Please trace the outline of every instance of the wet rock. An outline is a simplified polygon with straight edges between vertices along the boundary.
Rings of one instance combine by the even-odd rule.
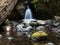
[[[42,20],[37,20],[37,23],[44,25],[46,24],[46,21]]]
[[[37,26],[39,24],[35,21],[33,21],[29,24],[32,26]]]
[[[59,16],[55,16],[55,20],[53,20],[53,24],[51,25],[55,26],[59,26],[60,24],[60,17]]]
[[[58,28],[57,26],[56,33],[60,35],[60,25]]]
[[[31,32],[29,31],[33,28],[30,26],[27,27],[22,29],[24,30],[21,31],[26,32]]]
[[[45,45],[56,45],[53,43],[48,43]]]
[[[60,22],[54,21],[52,25],[57,27],[58,26],[60,25]]]
[[[46,19],[46,24],[52,24],[52,20],[48,19],[47,21]]]
[[[18,24],[16,27],[16,28],[18,32],[21,31],[22,31],[24,25],[22,24]]]
[[[31,32],[29,31],[33,28],[31,26],[27,26],[26,28],[26,26],[22,24],[18,24],[16,27],[17,31],[20,32],[18,31],[23,32]]]
[[[12,37],[7,37],[8,41],[11,41],[15,39]]]
[[[38,25],[37,30],[42,31],[42,30],[45,31],[45,26],[39,26]]]
[[[58,27],[52,27],[52,29],[51,29],[55,34],[55,36],[60,38],[60,26],[56,26]]]
[[[55,20],[60,20],[60,16],[55,16]]]
[[[55,23],[54,26],[59,26],[60,23]]]

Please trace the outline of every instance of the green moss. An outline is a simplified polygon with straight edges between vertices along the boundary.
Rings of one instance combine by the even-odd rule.
[[[35,3],[39,1],[40,0],[32,0],[31,3]]]
[[[5,23],[7,26],[10,22],[9,19],[6,19]]]
[[[31,26],[35,26],[39,23],[35,22],[31,22],[30,24]]]

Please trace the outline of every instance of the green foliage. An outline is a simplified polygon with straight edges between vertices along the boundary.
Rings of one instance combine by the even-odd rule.
[[[33,0],[31,2],[36,10],[37,11],[42,10],[46,10],[46,5],[45,4],[50,1],[48,0],[35,0],[37,1]]]
[[[60,17],[60,0],[32,0],[31,3],[32,5],[33,3],[33,5],[36,10],[36,12],[40,13],[41,9],[43,11],[45,11],[50,14],[56,16],[54,15],[59,15]]]
[[[35,3],[34,4],[40,0],[32,0],[31,3]]]
[[[49,2],[49,0],[41,0],[44,2]]]
[[[6,19],[5,23],[7,26],[10,22],[9,19]]]

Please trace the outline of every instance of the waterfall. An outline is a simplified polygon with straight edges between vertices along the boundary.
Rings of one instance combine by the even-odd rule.
[[[36,21],[37,20],[33,19],[32,12],[30,8],[29,7],[28,0],[26,0],[26,3],[25,1],[27,8],[25,12],[25,16],[23,20],[25,23],[28,23],[32,21]]]
[[[29,5],[27,5],[27,9],[25,13],[25,18],[23,19],[33,19],[31,9],[30,10]]]

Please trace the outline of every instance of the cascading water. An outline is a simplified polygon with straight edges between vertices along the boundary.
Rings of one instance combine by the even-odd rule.
[[[25,18],[23,19],[33,19],[31,9],[30,10],[29,5],[27,5],[27,9],[25,13]]]
[[[31,8],[30,10],[28,3],[28,0],[26,0],[27,8],[25,12],[25,16],[23,20],[23,21],[28,23],[32,21],[36,21],[37,20],[33,19],[32,14]]]

